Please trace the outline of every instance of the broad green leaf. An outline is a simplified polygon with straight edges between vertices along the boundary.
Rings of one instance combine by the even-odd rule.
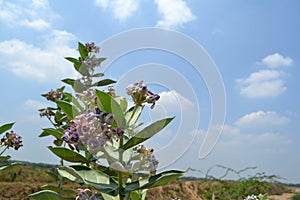
[[[147,190],[141,190],[137,191],[133,191],[129,193],[130,197],[130,200],[145,200],[147,192]]]
[[[85,45],[81,44],[83,43],[78,42],[78,48],[80,55],[83,59],[86,59],[88,55],[88,51],[86,50]]]
[[[138,105],[131,107],[126,113],[125,117],[127,121],[128,126],[131,126],[135,124],[141,114],[144,107],[145,106],[141,106]]]
[[[84,184],[84,181],[82,177],[78,174],[76,170],[70,167],[63,166],[57,169],[57,170],[60,176],[61,176],[73,182],[75,182],[80,184]]]
[[[167,118],[157,121],[146,127],[136,134],[127,142],[122,146],[120,148],[124,150],[128,149],[140,143],[145,141],[157,133],[161,130],[167,125],[175,118],[173,117],[171,118]]]
[[[117,195],[118,184],[109,176],[101,171],[93,170],[87,167],[76,165],[78,166],[64,167],[59,168],[59,172],[62,176],[67,178],[72,181],[80,180],[80,179],[84,181],[87,184],[99,190],[103,193],[109,194],[115,196]],[[65,171],[64,173],[62,172]]]
[[[12,157],[8,155],[9,156],[0,156],[0,162],[4,162],[10,159]]]
[[[68,79],[63,79],[62,82],[67,83],[65,84],[71,85],[73,89],[77,92],[81,92],[87,89],[87,87],[82,83],[78,80],[71,79],[67,78]]]
[[[11,129],[14,124],[15,123],[7,123],[9,124],[5,124],[0,127],[0,134],[1,134]]]
[[[49,190],[42,190],[44,191],[37,192],[33,194],[29,195],[29,199],[32,200],[61,200],[62,198],[59,194],[53,191]]]
[[[43,131],[39,136],[39,137],[43,137],[51,135],[58,139],[61,139],[62,138],[64,134],[63,130],[59,129],[49,128],[44,128]]]
[[[175,180],[181,176],[185,174],[185,172],[184,171],[174,170],[169,170],[171,171],[166,171],[150,177],[146,179],[144,179],[130,183],[126,184],[124,191],[126,193],[137,190],[146,189],[147,189],[163,185],[165,185],[170,182]]]
[[[69,120],[75,119],[73,118],[78,115],[79,115],[79,111],[71,104],[69,102],[57,100],[56,103],[64,112],[67,116]]]
[[[110,164],[111,164],[119,160],[119,145],[120,143],[114,137],[113,142],[114,143],[108,143],[104,146],[105,150],[104,157],[109,159],[107,159],[109,163]],[[130,148],[125,151],[123,151],[123,156],[122,154],[123,159],[122,160],[127,164],[128,164],[132,157],[132,154],[133,150],[134,149]],[[129,139],[127,136],[123,135],[123,141],[124,143],[128,141]]]
[[[59,192],[60,188],[59,190],[59,187],[51,185],[49,185],[47,184],[40,187],[44,190],[50,190],[55,192]]]
[[[106,194],[103,193],[101,194],[104,199],[105,200],[119,200],[119,196],[113,196]]]
[[[77,99],[72,95],[73,94],[67,93],[65,91],[64,95],[66,95],[70,102],[71,102],[76,106],[78,110],[83,111],[84,109]]]
[[[100,86],[98,87],[103,86],[109,85],[115,83],[116,83],[116,81],[109,79],[104,79],[102,80],[97,82],[92,85],[95,86]]]
[[[89,161],[84,157],[80,154],[76,152],[66,148],[62,147],[53,147],[49,146],[48,148],[57,156],[69,162],[74,162],[89,163]]]
[[[113,196],[117,196],[118,194],[118,184],[116,183],[115,182],[111,177],[110,180],[109,184],[105,184],[92,182],[88,180],[85,180],[85,183],[89,185],[102,192],[103,193],[108,194]]]
[[[75,82],[76,80],[68,78],[66,79],[60,80],[63,82],[67,84],[72,86],[72,88],[75,84]]]
[[[97,96],[100,100],[102,105],[106,112],[111,113],[113,114],[116,122],[119,128],[124,129],[126,128],[126,122],[123,111],[121,107],[117,102],[117,101],[113,99],[110,95],[102,91],[98,90],[96,90],[96,94]]]
[[[119,96],[117,96],[113,98],[118,102],[118,103],[121,107],[124,113],[126,111],[128,104],[128,103],[125,97]],[[126,119],[126,116],[125,117]]]
[[[80,60],[77,59],[72,57],[65,57],[65,59],[73,63],[81,63]]]

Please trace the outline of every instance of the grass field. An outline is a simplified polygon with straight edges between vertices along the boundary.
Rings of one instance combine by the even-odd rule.
[[[182,200],[199,200],[210,199],[214,193],[215,199],[226,200],[235,199],[239,200],[250,194],[260,194],[258,193],[273,195],[279,195],[290,191],[290,189],[284,185],[257,181],[258,180],[249,179],[242,181],[214,180],[178,180],[167,185],[151,189],[148,191],[146,200],[171,200],[173,196],[179,198]],[[0,200],[16,200],[29,199],[28,195],[41,190],[41,186],[48,184],[53,185],[58,185],[55,181],[44,172],[50,170],[51,166],[45,166],[25,164],[24,166],[14,168],[0,171]],[[68,189],[75,189],[81,186],[65,181],[64,187]]]

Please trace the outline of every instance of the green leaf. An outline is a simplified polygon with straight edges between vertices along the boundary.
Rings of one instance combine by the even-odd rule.
[[[94,74],[90,77],[103,77],[104,75],[104,73],[97,73],[95,74]]]
[[[101,194],[104,199],[105,200],[119,200],[119,196],[113,196],[106,194],[103,193]]]
[[[12,157],[8,155],[9,156],[0,156],[0,162],[4,162],[10,159]]]
[[[125,97],[119,96],[118,96],[114,97],[114,98],[118,103],[121,107],[124,113],[126,111],[128,104],[128,103]],[[126,119],[126,114],[125,117]]]
[[[75,165],[77,166],[66,167],[62,167],[59,169],[59,173],[64,177],[69,179],[69,180],[77,182],[81,180],[85,182],[84,183],[89,185],[99,190],[103,193],[109,194],[115,196],[117,195],[118,185],[112,178],[106,174],[100,171],[90,169],[90,168],[83,166]]]
[[[76,152],[66,148],[62,147],[54,147],[48,146],[49,150],[51,151],[57,156],[69,162],[74,162],[89,163],[89,161],[84,157],[80,154]]]
[[[84,184],[84,181],[82,177],[78,174],[76,170],[70,167],[63,166],[57,169],[57,170],[60,176],[66,178],[71,181],[74,182],[78,183],[79,184]]]
[[[75,84],[75,82],[76,80],[68,78],[66,79],[60,80],[63,82],[67,84],[72,86],[72,88]]]
[[[79,102],[72,94],[65,92],[64,95],[66,95],[70,102],[71,102],[75,105],[78,110],[83,111],[84,111],[84,109]]]
[[[86,50],[85,45],[81,44],[83,43],[78,42],[78,50],[80,54],[80,56],[84,59],[86,59],[88,55],[88,51]]]
[[[69,57],[65,57],[65,59],[75,64],[75,63],[79,63],[80,64],[81,63],[80,60],[79,60],[75,58]]]
[[[82,83],[78,80],[71,79],[67,78],[68,79],[63,79],[62,82],[67,83],[65,84],[71,85],[73,89],[77,92],[81,92],[87,89],[87,87]]]
[[[146,127],[136,134],[127,142],[122,146],[120,148],[124,150],[125,150],[138,144],[145,141],[157,133],[161,130],[167,125],[175,118],[173,117],[171,118],[167,118],[157,121]]]
[[[15,123],[7,123],[9,124],[5,124],[0,127],[0,134],[1,134],[11,129],[14,124]]]
[[[137,105],[132,107],[126,112],[126,113],[125,117],[127,121],[129,127],[130,126],[131,126],[135,124],[141,114],[144,107],[145,106],[141,106]]]
[[[104,79],[102,80],[97,82],[92,85],[95,86],[104,86],[109,85],[115,83],[116,83],[116,81],[109,79]]]
[[[42,190],[44,191],[37,192],[33,194],[29,195],[29,199],[32,200],[61,200],[62,198],[59,194],[53,191],[49,190]]]
[[[111,113],[114,115],[114,118],[119,128],[124,129],[126,128],[126,122],[123,111],[121,107],[117,102],[117,101],[113,99],[110,95],[102,91],[98,90],[96,90],[96,94],[99,99],[100,100],[102,105],[106,112]]]
[[[63,130],[59,129],[49,128],[44,128],[43,131],[39,136],[39,137],[43,137],[51,135],[55,137],[56,139],[60,139],[62,138],[64,134]]]
[[[184,171],[174,170],[169,170],[171,171],[166,171],[150,177],[146,179],[144,179],[130,183],[126,184],[124,191],[126,193],[137,190],[146,189],[147,189],[163,185],[165,185],[170,182],[175,180],[181,176],[185,174],[185,172]]]
[[[69,103],[69,102],[57,100],[56,103],[64,112],[67,116],[69,120],[75,119],[74,118],[74,117],[79,115],[79,111],[76,108],[76,107]]]
[[[47,184],[40,187],[44,190],[50,190],[55,192],[59,192],[60,191],[59,187],[51,185],[49,185]]]

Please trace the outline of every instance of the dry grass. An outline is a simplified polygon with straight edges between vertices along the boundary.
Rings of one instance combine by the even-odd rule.
[[[150,189],[147,194],[147,200],[169,200],[173,197],[176,197],[182,200],[199,200],[210,199],[213,192],[216,198],[224,200],[229,199],[242,199],[242,195],[245,197],[246,193],[255,191],[257,192],[280,195],[288,191],[286,186],[268,183],[227,181],[213,180],[202,180],[200,181],[177,181],[164,186]],[[0,200],[24,200],[28,199],[28,195],[41,190],[41,186],[48,184],[57,185],[53,179],[44,172],[48,169],[28,166],[23,166],[17,168],[1,171],[0,172]],[[69,183],[64,187],[75,189],[79,187],[79,185]]]

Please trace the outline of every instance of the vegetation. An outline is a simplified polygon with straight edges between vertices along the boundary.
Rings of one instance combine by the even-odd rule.
[[[261,182],[253,179],[253,177],[243,181],[236,181],[212,179],[201,179],[193,177],[184,177],[165,185],[149,189],[147,195],[147,200],[170,200],[175,197],[179,198],[182,200],[198,200],[211,199],[212,195],[214,194],[216,200],[242,199],[251,194],[266,193],[270,195],[274,194],[279,195],[290,190],[286,186],[282,184],[269,182],[265,181]],[[28,200],[28,195],[41,190],[44,185],[53,185],[57,184],[48,172],[54,169],[55,165],[27,163],[21,163],[24,165],[13,168],[9,168],[0,172],[0,200]],[[64,179],[64,190],[67,191],[71,189],[74,190],[78,189],[80,186]],[[299,200],[300,194],[295,194],[292,198],[292,200]]]

